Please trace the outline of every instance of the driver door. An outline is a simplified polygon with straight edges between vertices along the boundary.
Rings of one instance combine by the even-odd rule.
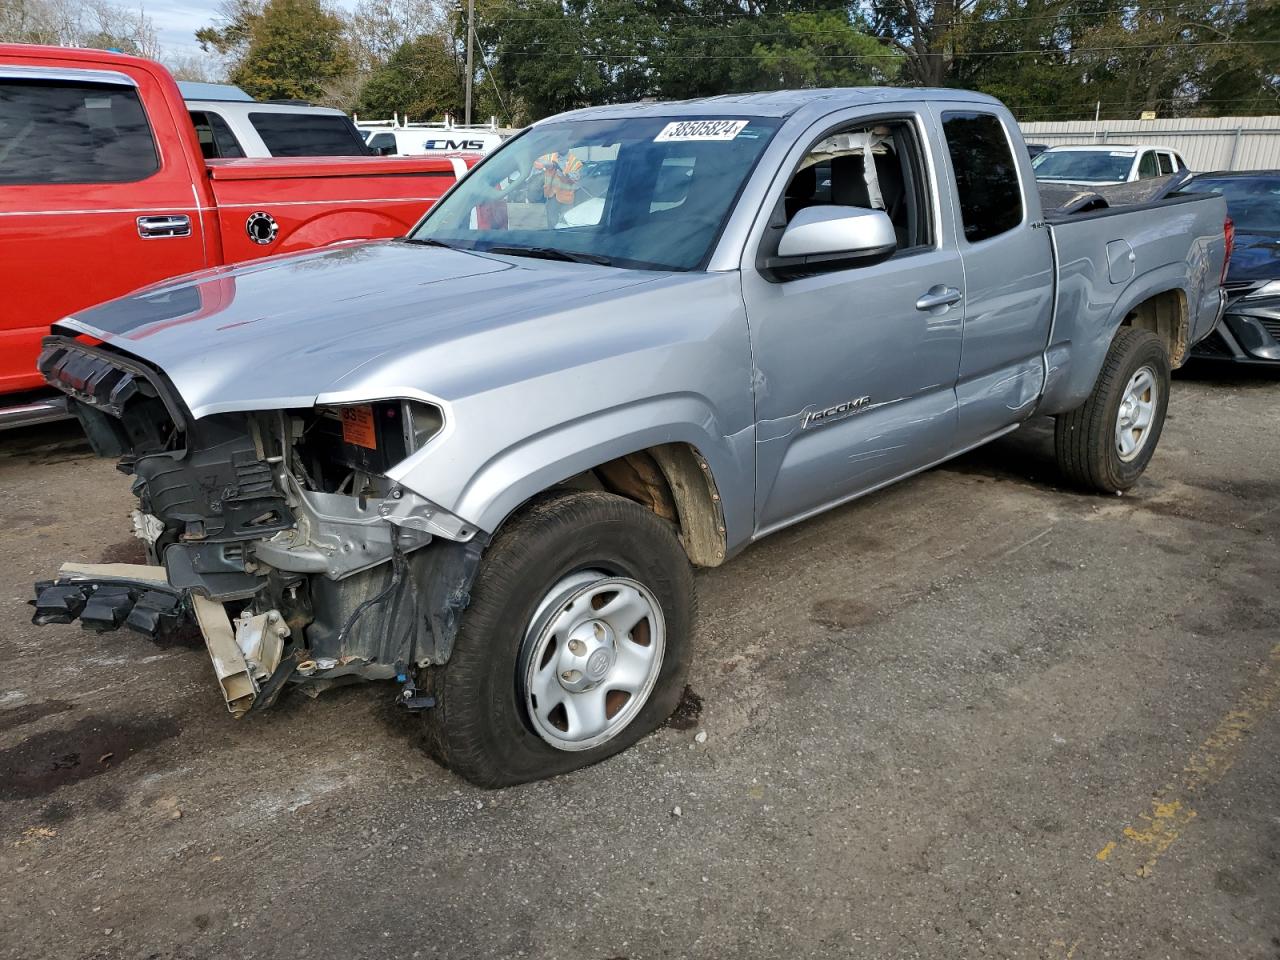
[[[955,451],[957,419],[956,381],[960,358],[965,283],[944,182],[923,146],[932,136],[932,119],[922,105],[907,104],[891,115],[852,118],[841,125],[814,130],[814,138],[791,157],[793,173],[786,185],[775,184],[767,223],[758,226],[742,272],[755,367],[757,536],[919,470]],[[822,203],[886,209],[898,235],[898,250],[888,259],[869,262],[847,261],[808,275],[778,276],[762,270],[760,254],[798,209]],[[883,155],[874,155],[876,191],[866,176],[866,157],[847,153],[812,164],[814,149],[843,133],[862,135],[881,127],[890,131]]]

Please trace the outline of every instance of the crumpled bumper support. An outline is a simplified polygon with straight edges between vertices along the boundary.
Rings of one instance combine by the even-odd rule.
[[[35,584],[33,624],[67,624],[79,618],[84,629],[101,633],[126,627],[154,639],[181,625],[191,614],[198,624],[229,711],[236,717],[271,704],[296,669],[298,658],[294,649],[285,650],[284,640],[290,632],[277,613],[247,616],[233,624],[222,603],[170,586],[164,567],[129,564],[63,565],[56,580]],[[241,634],[253,635],[255,644],[246,655],[239,642]]]
[[[78,618],[85,629],[95,632],[106,632],[125,627],[154,639],[179,625],[185,614],[183,598],[180,592],[170,587],[163,568],[128,564],[117,564],[85,566],[65,564],[56,580],[38,582],[35,586],[33,624],[69,624]]]

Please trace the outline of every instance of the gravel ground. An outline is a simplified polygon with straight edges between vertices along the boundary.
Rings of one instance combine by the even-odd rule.
[[[1207,369],[1177,380],[1165,435],[1145,480],[1124,498],[1087,497],[1057,489],[1044,422],[925,475],[776,535],[698,579],[703,616],[691,686],[677,721],[615,759],[568,777],[500,792],[478,792],[434,765],[417,749],[417,721],[390,708],[391,690],[373,685],[284,699],[273,712],[238,723],[227,717],[203,649],[29,624],[29,584],[68,560],[133,559],[128,481],[89,453],[69,427],[0,435],[0,958],[517,958],[804,957],[1269,958],[1280,956],[1280,554],[1280,377]]]

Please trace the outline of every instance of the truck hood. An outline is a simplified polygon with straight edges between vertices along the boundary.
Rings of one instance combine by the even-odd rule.
[[[511,361],[511,355],[496,356],[508,342],[503,328],[536,324],[538,338],[554,338],[556,315],[609,299],[620,291],[668,275],[654,272],[503,256],[386,241],[354,244],[195,273],[80,312],[56,327],[90,335],[162,369],[196,418],[223,412],[310,406],[322,395],[364,391],[366,399],[419,394],[444,387],[483,350],[491,362]],[[414,385],[378,381],[379,360],[401,369],[408,354],[430,363]]]

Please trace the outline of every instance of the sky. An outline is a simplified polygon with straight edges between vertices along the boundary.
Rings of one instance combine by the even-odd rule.
[[[189,55],[199,53],[199,46],[194,37],[194,31],[215,21],[218,0],[142,0],[142,8],[154,23],[161,44],[167,54]],[[337,5],[349,10],[354,8],[357,0],[336,0]]]

